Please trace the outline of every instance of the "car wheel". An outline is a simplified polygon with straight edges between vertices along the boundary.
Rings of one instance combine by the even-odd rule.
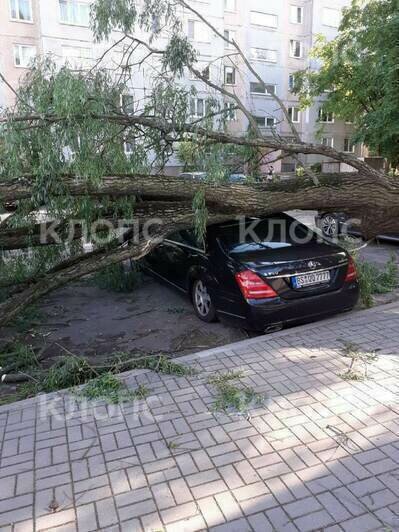
[[[320,225],[323,235],[329,238],[333,238],[338,236],[339,232],[339,222],[337,217],[332,214],[326,214],[321,218]]]
[[[210,322],[216,321],[216,311],[211,299],[206,283],[201,279],[196,279],[193,283],[191,293],[193,306],[196,313],[199,318],[204,321],[209,323]]]

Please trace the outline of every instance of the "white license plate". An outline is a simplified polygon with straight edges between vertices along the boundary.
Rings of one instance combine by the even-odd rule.
[[[293,288],[300,288],[320,284],[329,282],[331,277],[330,275],[330,271],[322,271],[324,272],[311,273],[300,275],[293,277]]]

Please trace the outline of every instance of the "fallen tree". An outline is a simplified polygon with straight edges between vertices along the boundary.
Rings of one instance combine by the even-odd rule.
[[[262,216],[296,208],[329,210],[339,209],[359,219],[364,233],[369,239],[384,232],[399,232],[399,183],[382,178],[382,182],[355,174],[322,177],[319,187],[308,180],[297,180],[293,183],[266,185],[211,185],[169,177],[141,177],[106,178],[105,183],[113,182],[112,188],[119,184],[124,196],[130,192],[135,196],[150,197],[152,201],[139,203],[135,214],[140,222],[158,217],[159,226],[153,235],[143,238],[137,243],[131,243],[128,234],[124,238],[125,248],[119,239],[103,248],[66,260],[42,275],[23,283],[17,292],[0,305],[0,324],[5,325],[25,307],[56,288],[110,265],[129,259],[138,260],[146,255],[167,235],[179,229],[193,227],[195,220],[190,200],[199,190],[203,193],[209,210],[207,220],[208,224],[229,219],[237,215]],[[8,238],[16,244],[15,239],[21,238],[21,229],[0,231],[0,243]],[[21,189],[13,186],[12,200],[18,199],[19,195],[28,193],[26,184]],[[94,192],[95,196],[103,194],[101,183]],[[168,198],[170,202],[153,202],[155,195],[164,200]],[[127,180],[129,185],[122,185]],[[105,185],[108,194],[110,189]]]
[[[182,7],[199,17],[199,12],[183,1],[147,1],[143,13],[126,10],[114,10],[113,1],[96,0],[93,5],[93,28],[98,39],[111,38],[111,26],[121,26],[125,51],[116,76],[98,64],[88,72],[74,71],[67,67],[59,68],[48,59],[38,62],[16,94],[16,106],[4,113],[0,135],[0,199],[5,206],[12,205],[14,214],[0,224],[0,248],[4,250],[28,250],[25,254],[4,254],[0,264],[0,286],[4,291],[4,300],[0,305],[0,326],[8,323],[26,307],[53,290],[105,267],[128,259],[140,260],[169,234],[183,228],[194,227],[199,238],[203,237],[207,225],[237,216],[262,216],[293,209],[338,210],[359,219],[364,235],[369,238],[386,231],[399,231],[399,184],[396,179],[377,171],[354,156],[317,143],[304,143],[291,121],[285,105],[277,95],[272,96],[291,129],[290,136],[282,136],[275,128],[265,135],[239,97],[198,67],[196,52],[182,31]],[[131,76],[150,58],[156,56],[160,62],[160,70],[144,102],[138,101],[134,112],[121,104],[121,96],[129,89]],[[193,145],[194,162],[206,170],[209,179],[200,181],[164,176],[164,169],[181,141]],[[303,176],[269,184],[256,182],[256,166],[263,160],[277,160],[291,155],[303,170]],[[194,73],[208,91],[207,110],[203,117],[192,118],[190,101],[196,91],[177,84],[186,68]],[[302,157],[312,154],[352,166],[354,172],[330,175],[316,175]],[[235,52],[218,59],[221,65],[230,65],[246,74],[254,75],[266,88],[267,82],[258,75],[236,42],[226,39]],[[229,132],[225,102],[244,115],[248,129],[239,135]],[[107,236],[88,253],[80,246],[84,228],[93,225]],[[227,177],[232,168],[230,160],[231,154],[240,160],[243,169],[252,168],[244,184],[229,184]],[[161,50],[151,44],[166,27],[171,33],[167,45]],[[13,278],[13,262],[25,259],[23,275]],[[145,42],[137,37],[136,27],[153,34]],[[148,23],[155,15],[162,22],[159,31]],[[227,38],[208,23],[222,40]],[[134,147],[126,156],[126,143]],[[35,262],[30,255],[44,259]],[[90,241],[93,229],[85,236]],[[144,230],[151,221],[151,231]],[[45,218],[44,226],[37,221]]]
[[[207,206],[215,212],[223,212],[228,215],[265,215],[297,208],[307,210],[340,210],[360,218],[367,228],[367,234],[374,236],[387,229],[399,230],[399,220],[389,214],[399,211],[399,182],[394,178],[390,179],[384,174],[376,176],[374,169],[370,174],[351,173],[347,174],[333,174],[320,176],[320,184],[315,186],[310,179],[296,178],[291,181],[268,184],[209,184],[181,178],[153,175],[104,176],[93,186],[84,185],[77,179],[69,177],[64,179],[61,195],[67,193],[72,196],[86,196],[97,198],[104,196],[122,197],[131,196],[134,207],[134,216],[143,221],[160,216],[168,225],[173,219],[192,211],[192,201],[197,193],[203,194]],[[32,185],[25,178],[22,183],[18,180],[0,184],[0,193],[8,202],[29,198],[32,193]],[[15,238],[17,244],[24,229],[0,229],[0,247],[2,241],[6,250],[6,241]],[[40,224],[33,226],[36,236],[40,233]],[[141,198],[141,203],[134,204],[137,196]]]

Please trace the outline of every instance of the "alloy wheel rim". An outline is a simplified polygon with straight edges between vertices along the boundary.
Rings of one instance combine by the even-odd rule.
[[[202,281],[197,281],[195,288],[195,301],[196,307],[200,315],[205,317],[209,314],[211,302],[211,299],[208,292],[206,287]]]
[[[330,237],[335,236],[337,232],[337,222],[335,218],[331,216],[327,216],[323,218],[322,227],[323,233]]]

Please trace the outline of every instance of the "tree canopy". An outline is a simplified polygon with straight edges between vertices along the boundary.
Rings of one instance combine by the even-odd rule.
[[[325,110],[334,113],[337,118],[353,123],[354,129],[353,141],[365,143],[373,153],[386,157],[394,167],[399,164],[399,7],[397,0],[354,0],[351,6],[345,9],[337,38],[329,41],[323,36],[319,36],[312,54],[313,59],[319,66],[319,70],[306,70],[297,74],[295,80],[297,93],[301,96],[302,104],[306,106],[319,96],[325,95]]]

